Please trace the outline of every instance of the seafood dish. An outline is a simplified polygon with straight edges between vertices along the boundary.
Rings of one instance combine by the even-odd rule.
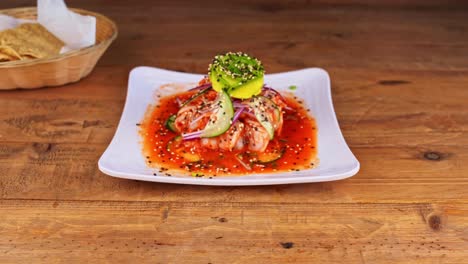
[[[294,90],[299,88],[291,84],[287,92],[280,92],[264,83],[265,72],[262,63],[258,59],[241,52],[229,52],[223,55],[217,55],[209,66],[207,75],[191,88],[185,91],[159,98],[157,103],[139,124],[142,138],[143,150],[147,165],[158,169],[154,174],[171,176],[172,171],[180,172],[196,177],[218,177],[222,176],[294,171],[309,169],[317,165],[317,131],[314,119],[304,105],[302,100],[294,95]]]

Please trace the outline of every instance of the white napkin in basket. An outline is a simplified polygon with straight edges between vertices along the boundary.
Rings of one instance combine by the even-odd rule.
[[[38,0],[37,4],[38,12],[38,22],[41,24],[66,44],[62,52],[65,52],[70,50],[84,48],[95,44],[96,26],[96,18],[91,16],[83,16],[69,10],[63,0]]]
[[[57,37],[62,40],[65,44],[61,51],[61,53],[90,46],[95,44],[96,26],[96,18],[92,16],[83,16],[69,10],[63,0],[37,0],[37,13],[38,17],[36,21],[20,19],[4,15],[0,15],[0,31],[16,27],[20,24],[28,22],[29,23],[38,22]]]

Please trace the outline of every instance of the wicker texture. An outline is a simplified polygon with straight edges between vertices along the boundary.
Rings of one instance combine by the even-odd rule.
[[[48,86],[58,86],[78,81],[90,74],[99,59],[117,36],[117,28],[114,22],[102,15],[84,10],[76,9],[71,9],[79,14],[95,16],[97,22],[96,35],[96,44],[90,47],[76,50],[48,58],[20,61],[16,61],[0,63],[0,90],[21,88],[30,89]],[[29,7],[25,8],[20,8],[0,10],[0,13],[19,18],[30,19],[36,19],[36,7]]]

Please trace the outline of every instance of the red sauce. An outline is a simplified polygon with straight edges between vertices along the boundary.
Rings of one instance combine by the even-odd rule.
[[[190,97],[191,93],[186,92],[166,97],[160,99],[159,104],[153,107],[140,125],[140,133],[143,139],[143,150],[148,166],[159,169],[157,175],[161,174],[171,176],[170,171],[176,171],[199,177],[228,176],[232,174],[236,175],[301,170],[314,167],[317,152],[316,143],[316,132],[315,121],[302,106],[302,102],[290,97],[285,98],[287,105],[294,111],[285,111],[283,115],[284,121],[281,135],[275,137],[269,144],[267,150],[272,146],[285,150],[278,160],[265,164],[250,164],[246,169],[238,160],[239,155],[251,155],[245,151],[217,151],[201,148],[196,150],[202,159],[197,162],[190,162],[167,149],[167,145],[178,135],[166,128],[165,123],[169,116],[175,114],[179,109],[176,98],[183,101]]]

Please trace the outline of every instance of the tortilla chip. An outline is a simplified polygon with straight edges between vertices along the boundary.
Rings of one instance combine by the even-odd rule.
[[[4,54],[0,52],[0,63],[3,62],[5,62],[17,60],[17,59],[6,54]]]
[[[54,56],[59,54],[61,49],[65,45],[62,41],[56,37],[40,24],[34,23],[24,23],[16,28],[7,30],[0,32],[0,46],[6,46],[15,51],[19,55],[21,59],[38,58],[42,58]],[[11,50],[7,54],[11,56]]]
[[[23,58],[12,48],[8,46],[0,45],[0,53],[11,58],[10,60],[19,60]]]
[[[37,58],[30,55],[23,55],[22,58],[22,60],[32,59],[36,59]]]

